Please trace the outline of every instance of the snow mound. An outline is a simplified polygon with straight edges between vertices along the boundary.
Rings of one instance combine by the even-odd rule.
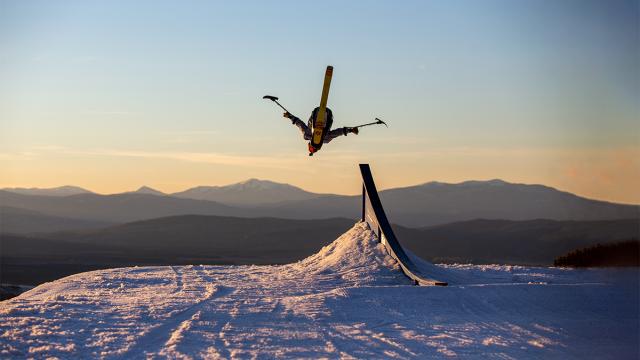
[[[360,221],[352,228],[330,244],[324,247],[317,253],[297,263],[285,266],[291,271],[299,272],[304,276],[309,275],[318,278],[324,276],[334,281],[339,280],[350,286],[375,285],[404,285],[411,284],[410,280],[403,275],[396,260],[388,255],[384,246],[377,239],[366,223]]]

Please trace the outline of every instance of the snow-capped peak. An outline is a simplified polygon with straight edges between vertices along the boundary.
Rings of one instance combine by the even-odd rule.
[[[141,186],[138,190],[134,191],[134,193],[145,194],[156,195],[160,195],[164,196],[166,194],[160,191],[159,191],[147,186]]]
[[[267,180],[261,180],[256,178],[252,178],[235,184],[228,185],[229,188],[233,187],[246,189],[265,190],[269,190],[287,188],[297,188],[289,184],[279,183]]]
[[[172,196],[202,200],[207,200],[219,202],[230,205],[252,205],[272,203],[287,201],[307,200],[319,196],[318,194],[311,193],[292,185],[254,178],[240,182],[222,186],[200,186],[186,190],[182,192],[172,194]]]
[[[482,181],[476,180],[472,180],[463,182],[458,185],[465,186],[476,186],[481,185],[498,186],[502,186],[511,184],[500,179],[493,179],[491,180]]]
[[[445,182],[433,181],[427,182],[422,184],[422,186],[448,186],[446,185],[453,186],[476,186],[481,185],[498,186],[507,185],[512,184],[500,179],[494,179],[490,180],[469,180],[458,183],[449,183]]]

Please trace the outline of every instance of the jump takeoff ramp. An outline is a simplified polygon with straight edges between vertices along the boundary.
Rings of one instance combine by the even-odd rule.
[[[412,280],[416,285],[429,286],[437,285],[446,287],[447,283],[432,279],[421,273],[417,266],[412,262],[405,252],[395,235],[389,223],[377,191],[369,165],[370,164],[359,164],[363,182],[362,209],[362,220],[367,223],[370,228],[376,235],[379,241],[385,246],[388,253],[397,260],[404,274]]]

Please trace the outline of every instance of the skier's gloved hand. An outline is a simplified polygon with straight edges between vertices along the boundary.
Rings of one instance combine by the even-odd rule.
[[[283,117],[291,119],[292,118],[292,114],[288,113],[289,112],[284,112]]]
[[[343,133],[345,136],[349,133],[358,134],[358,128],[356,127],[343,127],[342,129]]]

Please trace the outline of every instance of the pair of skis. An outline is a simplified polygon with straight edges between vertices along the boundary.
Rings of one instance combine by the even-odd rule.
[[[310,156],[312,156],[314,152],[318,151],[322,146],[326,132],[326,108],[333,72],[333,66],[327,66],[325,74],[319,109],[314,119],[312,119],[313,130],[311,139],[309,143]]]
[[[325,74],[319,109],[314,119],[312,119],[313,130],[311,139],[309,143],[310,156],[321,148],[326,134],[326,109],[332,76],[333,74],[333,66],[327,66]],[[379,118],[375,118],[375,122],[359,125],[351,128],[358,128],[373,125],[383,124],[388,127],[386,123]],[[268,99],[274,102],[284,110],[290,112],[278,102],[278,97],[266,95],[262,99]]]

